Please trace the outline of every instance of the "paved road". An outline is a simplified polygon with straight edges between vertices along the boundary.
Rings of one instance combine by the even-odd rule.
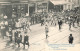
[[[70,31],[67,24],[64,24],[61,31],[58,30],[58,26],[53,27],[55,26],[50,26],[49,31],[49,36],[47,40],[46,41],[45,35],[44,26],[40,26],[40,24],[36,25],[34,25],[31,27],[32,31],[28,33],[30,37],[29,36],[30,41],[29,39],[30,45],[29,49],[27,49],[27,45],[25,50],[24,50],[23,50],[23,46],[22,43],[20,48],[17,48],[17,45],[14,45],[14,43],[9,44],[11,43],[6,43],[10,46],[5,48],[5,46],[6,42],[5,44],[3,40],[3,43],[1,42],[3,45],[2,45],[4,48],[0,50],[0,51],[26,51],[26,50],[31,51],[43,51],[48,50],[46,49],[50,47],[47,45],[52,44],[68,44],[68,38],[70,33],[72,33],[74,38],[74,40],[73,44],[75,44],[79,43],[80,38],[79,40],[80,32],[80,27],[75,26],[77,27],[75,28],[72,27],[72,30]],[[13,47],[14,47],[14,48],[13,49]]]

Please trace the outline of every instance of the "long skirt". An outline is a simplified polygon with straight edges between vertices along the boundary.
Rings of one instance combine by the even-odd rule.
[[[6,32],[5,29],[1,29],[1,35],[2,37],[6,36]]]

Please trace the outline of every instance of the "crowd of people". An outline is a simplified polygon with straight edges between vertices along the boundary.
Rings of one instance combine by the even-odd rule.
[[[7,37],[10,39],[10,42],[13,42],[13,41],[18,44],[18,47],[20,47],[20,43],[22,43],[25,49],[25,44],[27,44],[29,48],[29,42],[28,42],[28,38],[30,37],[27,34],[28,31],[31,31],[30,27],[31,23],[29,21],[27,21],[27,19],[25,17],[22,17],[17,19],[7,19],[7,16],[5,15],[3,21],[1,21],[1,23],[0,23],[0,29],[1,31],[0,32],[1,32],[1,37],[4,39]],[[23,33],[22,33],[23,32]],[[27,43],[26,43],[27,42]]]
[[[45,16],[41,19],[41,27],[42,25],[45,25],[46,40],[48,38],[49,26],[55,26],[58,25],[59,29],[61,31],[62,27],[63,27],[63,24],[66,24],[69,25],[68,27],[69,27],[69,29],[71,31],[71,29],[73,27],[76,28],[76,26],[80,27],[80,12],[79,12],[80,11],[79,9],[75,12],[73,10],[71,10],[67,12],[54,12],[52,11],[47,14],[47,16]],[[65,13],[65,14],[64,14]],[[64,15],[63,14],[64,14]]]
[[[65,23],[69,25],[69,30],[71,30],[71,28],[72,24],[74,28],[75,27],[75,23],[77,23],[77,26],[80,26],[79,21],[80,23],[80,19],[79,10],[76,12],[72,12],[76,14],[75,15],[73,14],[69,15],[65,15],[64,17],[63,13],[68,14],[65,12],[56,12],[50,11],[47,13],[46,14],[44,13],[40,15],[35,14],[34,16],[34,14],[32,15],[30,20],[29,20],[25,17],[21,17],[17,19],[11,18],[13,19],[7,19],[7,17],[5,14],[3,21],[1,21],[0,26],[1,32],[1,36],[4,40],[5,36],[9,37],[11,42],[12,42],[14,38],[16,44],[17,42],[18,46],[19,47],[20,47],[20,43],[22,43],[25,49],[25,45],[27,44],[29,48],[29,37],[27,33],[27,32],[31,31],[31,27],[30,29],[31,24],[34,24],[36,22],[41,23],[41,26],[45,25],[45,29],[46,39],[49,37],[48,34],[49,30],[49,26],[54,26],[58,25],[59,27],[59,29],[60,31],[63,25],[63,23]],[[35,15],[37,17],[35,22],[34,23],[34,19]]]

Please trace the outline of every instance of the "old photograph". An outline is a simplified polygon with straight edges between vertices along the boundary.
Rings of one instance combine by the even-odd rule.
[[[80,44],[80,0],[0,0],[0,51],[61,51],[59,50],[64,51],[75,51],[75,50],[79,51],[77,48],[76,50],[77,46],[80,50],[79,46]],[[70,50],[68,49],[71,48]]]

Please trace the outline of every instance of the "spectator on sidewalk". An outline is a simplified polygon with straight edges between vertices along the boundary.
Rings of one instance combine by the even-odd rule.
[[[5,27],[4,21],[2,21],[0,25],[1,29],[1,35],[4,40],[4,36],[6,36]]]
[[[20,34],[20,32],[17,38],[17,43],[19,48],[20,46],[21,40],[22,38]]]
[[[18,35],[18,31],[16,29],[15,36],[15,44],[17,41]]]
[[[70,34],[69,39],[69,44],[72,44],[74,39],[72,35],[73,34]]]
[[[11,19],[11,26],[14,31],[15,27],[16,21],[15,21]]]
[[[11,42],[12,40],[12,28],[10,24],[9,26],[9,36]]]
[[[4,19],[5,31],[6,32],[8,32],[8,23],[7,19]]]
[[[20,25],[19,21],[18,20],[14,23],[17,23],[15,25],[16,29],[19,29]]]

